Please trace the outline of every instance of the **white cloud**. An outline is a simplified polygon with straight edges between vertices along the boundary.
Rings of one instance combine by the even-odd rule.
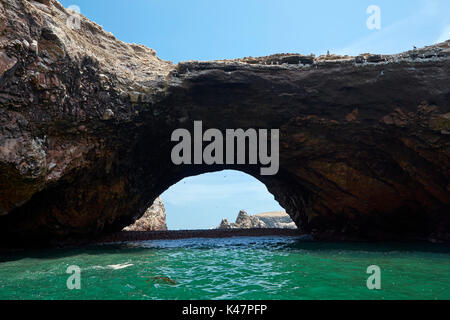
[[[449,40],[450,38],[450,25],[447,25],[442,31],[439,37],[436,42],[437,43],[443,42]]]

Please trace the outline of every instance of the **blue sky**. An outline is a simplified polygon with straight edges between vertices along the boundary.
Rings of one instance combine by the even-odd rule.
[[[61,3],[66,7],[73,5],[79,6],[82,14],[101,25],[122,41],[143,44],[155,49],[159,57],[176,62],[193,59],[206,60],[266,55],[283,52],[313,53],[320,54],[327,51],[354,54],[370,51],[380,53],[393,53],[435,43],[438,39],[450,38],[450,0],[349,0],[331,1],[317,0],[313,1],[293,0],[65,0]],[[374,4],[381,8],[382,30],[369,30],[366,26],[366,21],[369,16],[366,12],[367,7]]]
[[[331,1],[317,0],[313,1],[293,0],[62,0],[63,6],[77,5],[82,13],[124,42],[143,44],[155,49],[160,58],[171,61],[229,59],[250,56],[261,56],[277,53],[290,52],[324,54],[328,49],[332,53],[355,55],[366,52],[381,53],[396,53],[450,39],[450,0],[349,0]],[[263,185],[255,179],[242,173],[227,171],[185,179],[165,192],[162,196],[166,206],[169,229],[198,228],[209,228],[217,225],[223,216],[233,220],[241,208],[253,213],[281,209]],[[377,5],[381,11],[381,30],[369,30],[365,24],[369,16],[365,10],[371,5]]]

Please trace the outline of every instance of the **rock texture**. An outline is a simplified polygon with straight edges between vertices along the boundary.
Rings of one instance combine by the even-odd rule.
[[[265,223],[255,216],[251,216],[246,213],[245,211],[241,210],[238,215],[236,219],[235,223],[229,223],[227,219],[223,219],[221,223],[218,228],[219,229],[244,229],[263,228],[267,228]]]
[[[267,228],[271,228],[292,229],[296,229],[297,227],[288,214],[284,212],[264,212],[266,213],[262,213],[254,215],[252,216],[256,217],[265,224]]]
[[[80,29],[69,28],[67,20],[72,14],[55,1],[0,0],[0,236],[12,241],[33,237],[40,238],[73,235],[86,235],[121,230],[145,212],[159,194],[184,177],[224,169],[237,169],[253,175],[261,180],[302,230],[333,238],[349,235],[360,238],[378,239],[420,237],[449,239],[450,219],[450,51],[449,42],[390,56],[365,54],[357,57],[324,56],[320,57],[288,54],[224,61],[201,62],[191,61],[174,65],[158,58],[153,50],[140,45],[123,43],[94,23],[81,16]],[[170,160],[172,130],[182,127],[192,130],[193,120],[202,120],[204,128],[280,128],[280,172],[275,176],[259,176],[259,166],[174,166]]]
[[[142,217],[136,217],[137,219],[135,223],[123,229],[125,231],[162,231],[167,230],[166,219],[166,213],[164,205],[160,196],[154,202],[151,207],[147,209]]]

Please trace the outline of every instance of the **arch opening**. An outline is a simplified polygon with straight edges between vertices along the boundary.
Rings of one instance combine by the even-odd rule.
[[[296,225],[284,208],[278,202],[273,195],[263,183],[254,177],[244,172],[236,170],[222,170],[187,177],[172,185],[159,196],[145,212],[143,216],[137,220],[131,225],[124,228],[125,231],[150,231],[173,230],[240,229],[266,228],[277,229],[297,229]]]

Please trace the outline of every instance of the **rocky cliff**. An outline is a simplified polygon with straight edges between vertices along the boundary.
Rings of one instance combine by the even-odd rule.
[[[348,235],[366,239],[450,238],[450,41],[395,55],[326,56],[318,57],[297,54],[282,54],[267,57],[205,62],[189,61],[174,65],[158,58],[153,50],[140,45],[123,43],[94,23],[81,16],[78,29],[66,21],[74,16],[56,1],[0,0],[0,236],[12,241],[72,235],[88,235],[120,230],[145,213],[159,194],[185,177],[224,169],[236,169],[250,174],[262,181],[301,229],[332,238],[339,238]],[[202,120],[204,129],[251,128],[280,128],[280,170],[276,176],[259,176],[259,167],[249,165],[199,165],[177,166],[171,162],[171,132],[180,127],[193,131],[193,120]]]
[[[123,229],[125,231],[162,231],[167,230],[166,219],[166,213],[164,205],[161,198],[159,196],[154,202],[151,207],[147,209],[142,217],[136,217],[137,219],[132,225],[128,226]]]

